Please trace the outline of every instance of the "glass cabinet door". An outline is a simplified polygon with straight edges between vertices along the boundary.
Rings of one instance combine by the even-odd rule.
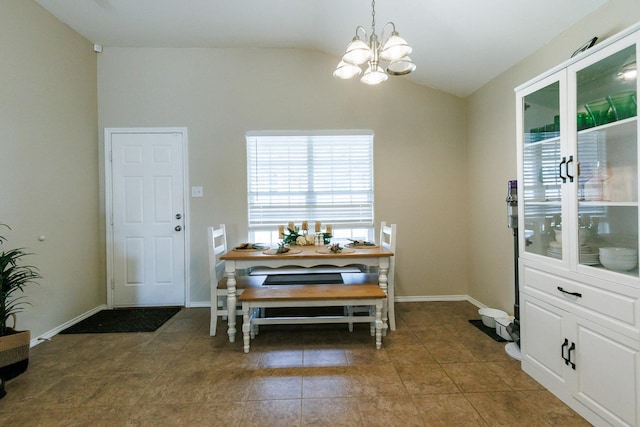
[[[561,84],[556,80],[524,96],[521,101],[522,127],[522,181],[518,201],[524,205],[520,213],[524,215],[524,250],[529,253],[562,259],[562,212],[561,208],[562,196],[562,179],[559,173],[559,164],[562,158],[562,147],[560,135],[561,122]]]
[[[572,223],[578,228],[574,236],[578,237],[578,264],[611,270],[638,277],[638,182],[636,45],[631,45],[578,70],[575,74],[577,123],[576,154],[579,164],[577,184],[575,188],[577,204],[577,221]]]

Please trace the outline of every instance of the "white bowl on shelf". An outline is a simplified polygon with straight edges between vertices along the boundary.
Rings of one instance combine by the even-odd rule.
[[[482,308],[477,311],[481,317],[482,321],[484,325],[490,328],[496,328],[496,324],[495,319],[498,318],[507,318],[508,314],[501,310],[490,308]]]
[[[599,253],[602,257],[602,255],[616,257],[638,257],[638,251],[637,249],[618,247],[601,247],[599,249]]]
[[[610,270],[617,271],[628,271],[633,270],[637,266],[638,262],[638,257],[619,257],[603,255],[600,255],[600,263],[605,267]]]

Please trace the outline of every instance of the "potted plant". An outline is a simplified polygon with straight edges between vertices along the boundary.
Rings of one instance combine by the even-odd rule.
[[[30,331],[16,331],[16,314],[22,311],[24,305],[28,304],[22,294],[26,286],[41,277],[36,267],[28,265],[22,265],[23,258],[29,254],[21,248],[0,251],[0,377],[4,380],[10,379],[27,370],[30,344]],[[0,234],[0,245],[6,241],[5,237]],[[6,224],[0,224],[0,226],[10,229]],[[13,322],[9,326],[9,318]]]

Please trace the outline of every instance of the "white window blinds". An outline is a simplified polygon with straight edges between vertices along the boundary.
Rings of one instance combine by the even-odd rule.
[[[369,130],[348,132],[314,133],[247,133],[248,190],[249,231],[273,229],[292,221],[298,224],[305,220],[332,224],[334,228],[373,227],[374,196],[373,177],[373,133]]]

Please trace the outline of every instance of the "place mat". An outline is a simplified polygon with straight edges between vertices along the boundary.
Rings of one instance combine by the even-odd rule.
[[[103,310],[79,322],[60,332],[60,334],[103,333],[144,332],[153,332],[161,326],[178,312],[180,311],[180,307],[164,307],[160,308],[133,308],[125,309]]]
[[[302,252],[302,250],[297,248],[292,248],[287,252],[283,253],[279,253],[278,254],[277,249],[271,249],[263,251],[264,254],[269,255],[283,255],[297,254]]]
[[[341,273],[306,273],[304,274],[269,274],[263,285],[285,285],[318,284],[344,284]]]
[[[329,248],[321,248],[316,250],[317,253],[324,254],[335,254],[336,252],[332,252]],[[347,254],[356,252],[355,251],[355,250],[351,248],[342,248],[340,252],[337,252],[337,253]]]
[[[495,328],[490,328],[483,324],[481,320],[472,319],[468,322],[475,326],[487,335],[493,339],[498,342],[506,342],[508,341],[501,337],[495,332]]]
[[[363,244],[359,244],[351,243],[346,244],[345,247],[349,248],[362,249],[370,249],[379,248],[379,245],[372,243],[366,242],[368,243]]]
[[[233,248],[233,251],[249,252],[254,251],[263,251],[269,248],[270,246],[271,245],[255,243],[257,244],[246,243],[248,244],[245,244],[250,246],[245,247],[243,246],[244,244]]]

